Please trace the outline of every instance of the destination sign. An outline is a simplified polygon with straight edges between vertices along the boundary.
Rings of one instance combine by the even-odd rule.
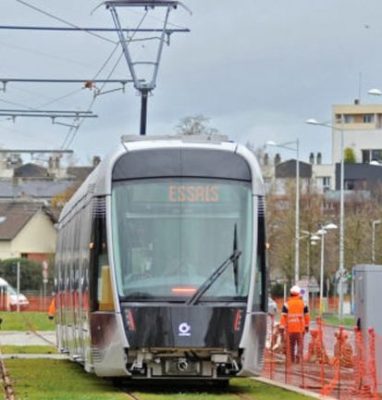
[[[182,185],[170,185],[168,188],[168,200],[172,202],[209,203],[214,203],[219,202],[219,187],[216,185],[202,185],[184,184]]]

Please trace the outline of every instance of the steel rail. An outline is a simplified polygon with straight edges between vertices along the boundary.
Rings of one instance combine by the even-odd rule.
[[[53,342],[48,339],[47,339],[42,335],[37,332],[35,327],[31,321],[25,316],[25,313],[21,313],[24,320],[24,321],[29,329],[33,334],[41,339],[47,343],[51,345],[56,346],[56,343]]]

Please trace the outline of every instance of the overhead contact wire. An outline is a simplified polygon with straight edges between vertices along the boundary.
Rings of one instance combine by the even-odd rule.
[[[61,149],[67,149],[73,142],[77,134],[80,127],[81,127],[85,120],[86,119],[82,118],[76,127],[71,127],[62,144]],[[110,79],[115,70],[118,66],[124,54],[123,51],[118,59],[110,73],[108,74],[107,79]],[[147,9],[138,24],[136,29],[140,28],[148,14]],[[91,111],[92,108],[98,96],[95,96],[90,104],[87,111]],[[97,75],[99,75],[101,71],[106,65],[111,58],[113,53],[104,64],[98,72]],[[128,40],[127,46],[133,40],[136,33],[135,31]],[[100,92],[106,84],[105,82],[101,87]],[[68,140],[67,144],[64,143]]]
[[[23,0],[16,0],[17,2],[42,14],[54,19],[55,20],[63,23],[69,26],[80,30],[91,35],[108,42],[115,44],[116,42],[101,35],[95,33],[86,29],[87,28],[82,28],[72,23],[54,15],[38,7]]]

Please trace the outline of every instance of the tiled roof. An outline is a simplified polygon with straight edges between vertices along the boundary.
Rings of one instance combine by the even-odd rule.
[[[37,202],[0,202],[0,240],[12,240],[22,229],[35,214],[40,211],[46,212],[43,203]]]
[[[9,180],[0,180],[0,199],[8,199],[19,198],[25,196],[34,198],[39,199],[50,199],[55,196],[62,193],[74,184],[74,180],[64,180],[56,181],[38,180],[28,181],[19,183],[15,183]]]
[[[76,180],[83,181],[86,179],[89,174],[93,171],[94,167],[87,167],[81,166],[83,167],[68,167],[67,169],[67,173],[69,176],[73,176]]]
[[[16,177],[31,178],[41,178],[48,177],[48,172],[46,168],[37,165],[32,163],[28,163],[19,167],[14,170],[14,176]]]

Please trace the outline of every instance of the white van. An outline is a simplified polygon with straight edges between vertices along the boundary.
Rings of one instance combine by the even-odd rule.
[[[14,288],[4,279],[0,277],[0,308],[8,310],[16,310],[18,303],[21,309],[26,308],[29,304],[29,302],[25,295],[21,293],[17,296],[17,292],[15,288]]]

